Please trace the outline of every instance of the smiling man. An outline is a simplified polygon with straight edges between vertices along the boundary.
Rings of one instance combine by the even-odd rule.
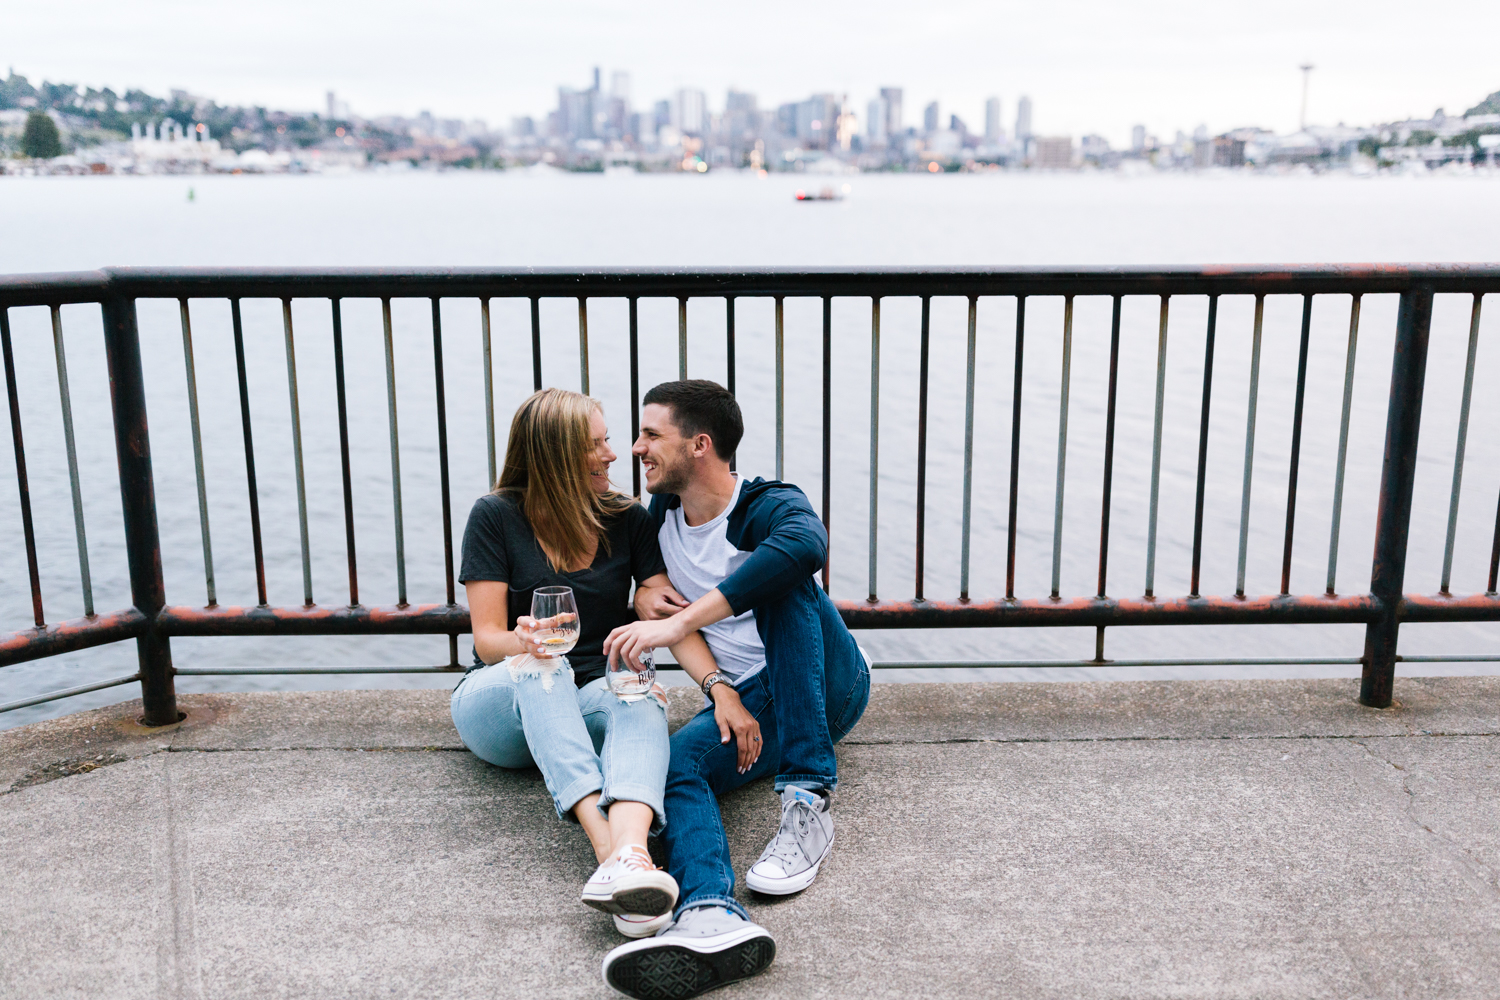
[[[814,576],[827,560],[827,534],[804,493],[794,485],[757,478],[746,481],[729,468],[744,428],[739,406],[728,391],[710,380],[685,380],[660,384],[646,394],[641,434],[631,450],[641,459],[671,587],[638,589],[635,604],[642,620],[613,630],[603,646],[607,657],[636,663],[644,650],[672,645],[696,629],[703,633],[719,666],[701,685],[711,704],[673,735],[665,801],[668,868],[682,889],[675,922],[656,936],[614,949],[603,962],[606,982],[634,998],[687,997],[764,971],[776,954],[770,932],[753,923],[733,895],[735,877],[716,796],[771,774],[782,812],[778,832],[746,875],[751,890],[774,895],[794,894],[813,883],[834,842],[829,796],[838,782],[834,746],[860,719],[869,698],[870,665]],[[749,714],[759,727],[720,723]],[[762,743],[742,749],[735,744],[758,737]]]

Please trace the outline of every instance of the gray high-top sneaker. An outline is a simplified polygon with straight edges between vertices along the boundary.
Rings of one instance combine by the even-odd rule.
[[[778,832],[749,871],[745,880],[750,888],[760,893],[782,895],[802,891],[814,881],[822,863],[829,855],[835,837],[827,796],[795,786],[788,786],[781,792],[782,818]]]
[[[775,956],[775,943],[768,931],[721,906],[703,906],[684,910],[675,922],[652,937],[618,946],[605,957],[602,971],[606,983],[619,992],[639,1000],[682,1000],[760,973],[770,966]]]

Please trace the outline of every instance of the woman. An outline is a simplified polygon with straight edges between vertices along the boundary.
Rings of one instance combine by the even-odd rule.
[[[611,488],[607,471],[614,458],[600,404],[586,395],[549,388],[526,399],[513,418],[502,475],[493,492],[474,503],[464,535],[461,574],[470,607],[477,663],[452,693],[452,718],[465,745],[482,759],[505,768],[540,767],[560,817],[576,819],[586,832],[601,864],[581,894],[584,903],[615,915],[616,928],[631,938],[652,934],[669,920],[678,893],[675,880],[652,865],[645,839],[665,826],[662,801],[669,754],[664,703],[657,697],[623,703],[608,689],[601,643],[613,628],[633,620],[629,586],[660,587],[669,584],[653,524],[643,506]],[[529,617],[533,590],[553,586],[572,587],[579,612],[580,638],[569,656],[549,656],[537,640],[536,631],[553,623]],[[706,676],[715,666],[705,641],[696,632],[671,651],[693,676]]]

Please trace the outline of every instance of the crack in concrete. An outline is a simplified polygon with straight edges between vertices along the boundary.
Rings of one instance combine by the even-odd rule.
[[[1406,797],[1403,813],[1412,824],[1447,847],[1450,854],[1455,855],[1468,881],[1482,893],[1500,901],[1500,873],[1493,870],[1473,855],[1469,848],[1423,821],[1416,815],[1417,794],[1411,785],[1413,773],[1393,760],[1375,753],[1367,743],[1360,741],[1367,738],[1350,740],[1360,747],[1371,760],[1389,767],[1400,774],[1401,789]],[[1404,739],[1408,737],[1375,737],[1386,739]]]
[[[976,744],[989,743],[1085,743],[1144,742],[1194,742],[1346,740],[1356,742],[1363,739],[1406,739],[1464,737],[1500,737],[1500,731],[1446,732],[1412,730],[1406,734],[1267,734],[1171,736],[1167,735],[1051,737],[958,737],[927,739],[845,739],[839,744],[844,746]]]

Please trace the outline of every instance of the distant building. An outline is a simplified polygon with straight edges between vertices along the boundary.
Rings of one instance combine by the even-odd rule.
[[[1034,150],[1032,165],[1039,169],[1067,169],[1073,167],[1073,144],[1070,136],[1036,137],[1034,141]]]
[[[672,117],[670,123],[685,135],[701,135],[705,130],[707,119],[706,97],[703,91],[689,88],[684,88],[677,91],[671,106]]]
[[[1080,140],[1079,149],[1079,154],[1084,161],[1098,163],[1105,160],[1110,152],[1109,142],[1103,137],[1095,134],[1086,135]]]
[[[888,124],[888,115],[889,109],[885,98],[877,98],[869,102],[867,110],[866,133],[866,138],[871,145],[885,145],[889,139]]]
[[[1244,166],[1246,161],[1245,151],[1246,143],[1244,139],[1227,136],[1219,136],[1214,139],[1212,147],[1212,161],[1215,166],[1235,168]]]
[[[1131,134],[1131,147],[1132,151],[1139,153],[1144,151],[1146,147],[1146,132],[1145,125],[1138,125],[1133,126]]]
[[[995,143],[1003,139],[1003,130],[1001,126],[1001,103],[998,96],[992,96],[985,101],[985,119],[984,138],[989,143]]]
[[[925,134],[931,134],[940,130],[940,111],[938,101],[933,101],[924,108],[923,128]]]
[[[1029,96],[1023,95],[1018,99],[1015,132],[1016,139],[1023,141],[1030,139],[1033,135],[1032,110],[1032,102]]]
[[[880,89],[880,99],[884,102],[886,111],[885,126],[885,134],[889,137],[894,137],[898,135],[904,130],[903,115],[903,89],[898,87],[885,87]]]
[[[623,101],[628,110],[631,97],[631,81],[630,74],[626,71],[617,70],[612,73],[611,80],[610,97]]]

